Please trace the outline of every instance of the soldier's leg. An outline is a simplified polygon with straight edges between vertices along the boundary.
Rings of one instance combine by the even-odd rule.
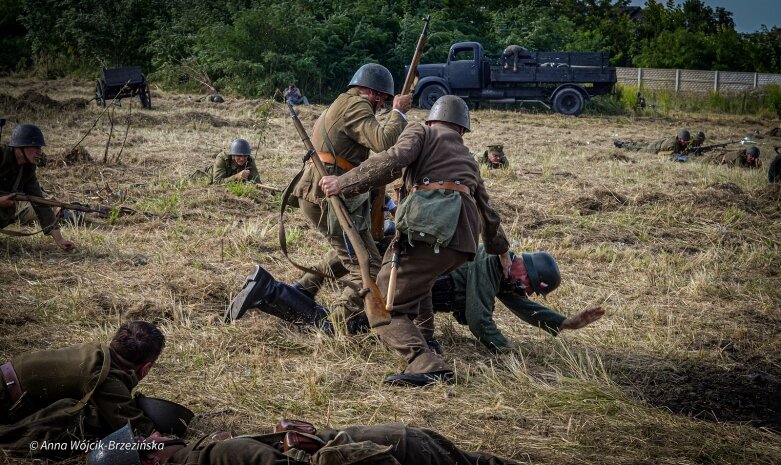
[[[401,253],[394,302],[391,312],[392,320],[390,324],[375,329],[383,342],[400,352],[408,364],[404,374],[419,374],[446,371],[450,370],[442,358],[431,351],[422,333],[415,325],[412,320],[416,317],[423,299],[431,296],[431,289],[438,276],[452,271],[467,260],[467,254],[444,248],[436,255],[432,246],[416,242],[414,247],[406,245]],[[378,286],[382,292],[386,292],[390,275],[389,253],[387,254],[377,279]]]
[[[16,219],[22,224],[29,224],[33,223],[37,220],[37,216],[33,208],[31,203],[27,202],[16,202]]]
[[[434,320],[434,316],[431,291],[429,294],[422,299],[420,303],[418,313],[414,320],[414,322],[421,332],[427,341],[433,339],[435,329]]]
[[[347,270],[342,264],[341,258],[337,252],[332,249],[327,254],[324,259],[309,267],[326,275],[339,279],[347,274]],[[326,211],[318,204],[312,203],[299,198],[299,205],[302,212],[309,222],[318,229],[318,231],[327,236]],[[323,283],[325,278],[312,273],[304,273],[295,284],[296,287],[308,293],[312,298],[316,295]]]
[[[346,325],[359,318],[363,319],[363,299],[359,294],[358,290],[363,288],[361,273],[357,258],[354,254],[350,255],[343,236],[330,236],[329,240],[344,266],[349,271],[345,278],[353,283],[353,287],[345,287],[340,297],[332,307],[332,319],[335,324],[341,322]],[[369,230],[361,231],[361,238],[369,256],[370,274],[374,280],[379,272],[381,260],[379,252]],[[351,333],[356,331],[350,329]]]

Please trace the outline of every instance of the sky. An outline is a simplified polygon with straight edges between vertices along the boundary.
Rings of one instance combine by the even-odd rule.
[[[705,4],[715,9],[720,6],[733,13],[733,18],[738,32],[755,32],[764,24],[770,29],[774,26],[781,26],[781,0],[703,0]],[[632,0],[631,5],[636,6],[642,6],[646,4],[645,0]],[[676,1],[680,4],[683,1]]]

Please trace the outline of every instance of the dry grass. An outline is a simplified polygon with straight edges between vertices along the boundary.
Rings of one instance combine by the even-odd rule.
[[[437,316],[438,336],[458,374],[456,386],[419,390],[384,387],[381,378],[402,368],[402,361],[372,336],[349,339],[295,331],[281,322],[255,312],[231,327],[218,323],[223,310],[257,260],[286,282],[298,275],[281,256],[276,237],[279,197],[205,186],[186,177],[206,165],[237,136],[263,142],[256,158],[264,183],[283,187],[298,169],[302,148],[281,106],[274,106],[266,123],[258,110],[264,102],[230,98],[226,104],[203,103],[153,89],[153,111],[141,111],[134,100],[131,130],[120,163],[101,163],[109,127],[103,119],[81,145],[90,155],[67,153],[100,113],[93,105],[79,106],[79,98],[89,97],[92,83],[79,81],[37,82],[1,79],[0,111],[20,122],[34,121],[45,130],[51,164],[39,172],[43,186],[58,199],[93,202],[113,190],[128,206],[161,214],[160,218],[126,217],[63,229],[64,236],[79,243],[76,253],[62,252],[46,237],[0,239],[0,359],[24,351],[108,338],[121,320],[138,317],[159,322],[170,342],[154,373],[139,386],[146,393],[186,403],[197,413],[232,408],[233,412],[194,422],[192,435],[222,428],[244,433],[267,430],[280,416],[307,419],[320,426],[399,421],[440,430],[466,448],[492,451],[528,463],[781,463],[781,410],[780,278],[781,190],[768,186],[763,173],[695,163],[674,164],[650,155],[621,153],[610,144],[613,136],[650,139],[676,132],[681,127],[705,131],[712,140],[727,140],[770,127],[745,118],[714,115],[676,115],[666,119],[578,117],[487,110],[475,112],[466,144],[476,153],[493,141],[503,142],[514,170],[484,173],[489,191],[518,250],[549,249],[559,260],[565,283],[546,303],[567,314],[598,303],[608,308],[608,316],[591,328],[552,339],[498,308],[496,316],[501,328],[520,347],[514,355],[494,357],[447,315]],[[296,213],[288,215],[291,247],[300,260],[317,260],[327,250]],[[109,159],[120,149],[129,100],[119,109]],[[310,127],[323,107],[301,109],[303,123]],[[773,139],[763,139],[763,155],[770,155]],[[515,174],[514,168],[542,171],[541,175]],[[415,110],[411,120],[422,121],[425,113]],[[18,103],[24,92],[34,105]],[[333,289],[323,295],[326,302],[336,296]]]

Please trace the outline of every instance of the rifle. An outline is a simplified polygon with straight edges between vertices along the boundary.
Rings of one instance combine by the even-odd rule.
[[[59,207],[63,209],[79,211],[86,213],[95,213],[101,218],[110,218],[114,211],[119,216],[125,214],[137,214],[139,212],[127,207],[121,207],[114,209],[107,207],[99,206],[96,208],[78,203],[68,203],[26,194],[22,193],[13,193],[12,200],[17,202],[26,201],[34,204],[43,205],[51,207]],[[0,191],[0,196],[5,196],[12,193],[8,192]],[[151,213],[142,212],[146,216],[151,216]]]
[[[707,145],[708,146],[688,147],[686,148],[681,155],[701,155],[718,148],[723,148],[729,145],[739,142],[740,141],[731,141],[726,143]]]
[[[259,183],[253,183],[254,187],[258,189],[264,190],[274,194],[281,192],[281,190],[272,186],[266,185]]]
[[[356,228],[349,215],[343,199],[339,196],[327,196],[329,207],[334,211],[340,225],[353,247],[358,260],[363,288],[358,292],[364,297],[365,312],[371,327],[383,326],[390,323],[390,314],[386,311],[384,301],[379,289],[371,275],[369,264],[370,258],[359,232]],[[307,150],[303,161],[311,161],[319,175],[322,177],[328,174],[322,162],[316,154],[316,151],[306,131],[298,117],[292,104],[287,104],[295,127]]]
[[[408,94],[413,90],[412,87],[416,74],[418,65],[421,59],[424,46],[427,41],[429,30],[430,14],[424,18],[424,24],[423,29],[419,38],[401,90],[400,95],[404,95]],[[383,207],[385,203],[385,185],[373,190],[372,193],[375,197],[371,207],[371,230],[372,236],[375,241],[379,241],[383,239],[384,223],[384,214]]]

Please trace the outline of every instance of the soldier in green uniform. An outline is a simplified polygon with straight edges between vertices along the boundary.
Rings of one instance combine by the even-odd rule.
[[[319,186],[328,195],[343,194],[350,197],[388,183],[401,176],[405,190],[409,193],[399,205],[396,216],[396,226],[401,235],[398,274],[391,312],[392,323],[375,328],[382,341],[402,354],[408,363],[403,373],[386,378],[385,383],[420,386],[439,381],[449,382],[452,372],[442,358],[431,350],[413,320],[418,314],[422,301],[431,299],[431,289],[439,275],[452,271],[465,262],[474,258],[481,232],[487,252],[499,254],[506,276],[510,268],[509,245],[500,224],[500,218],[489,202],[489,197],[479,173],[479,166],[463,142],[462,136],[470,127],[468,106],[460,97],[447,95],[437,100],[431,109],[425,126],[419,124],[409,125],[392,148],[364,162],[362,168],[337,176],[322,177]],[[377,281],[380,291],[387,293],[391,270],[392,248],[385,255]]]
[[[421,428],[407,427],[401,423],[366,426],[354,426],[339,430],[328,428],[314,434],[300,435],[292,433],[298,437],[304,437],[311,445],[301,448],[288,448],[284,453],[287,432],[230,437],[225,433],[217,433],[186,444],[156,435],[139,442],[126,427],[101,440],[106,447],[98,447],[87,459],[87,465],[159,465],[170,464],[193,465],[347,465],[353,463],[369,463],[377,465],[510,465],[518,462],[500,458],[485,452],[467,452],[457,447],[451,440],[432,430]],[[153,444],[163,445],[162,449]]]
[[[212,184],[220,184],[231,181],[241,181],[259,183],[260,179],[259,173],[254,159],[251,155],[251,150],[249,142],[244,139],[238,139],[234,140],[231,144],[228,154],[219,154],[216,158],[212,170]]]
[[[473,261],[468,262],[449,274],[439,278],[433,288],[432,308],[421,308],[421,313],[416,322],[433,350],[440,351],[439,345],[434,338],[433,312],[452,312],[458,322],[468,326],[473,335],[492,351],[498,352],[512,349],[512,345],[499,330],[493,318],[497,299],[515,315],[530,324],[546,331],[555,336],[561,331],[580,329],[600,319],[605,313],[600,307],[586,309],[568,318],[557,312],[528,298],[532,294],[547,295],[560,285],[560,274],[555,259],[547,252],[524,253],[519,256],[514,254],[509,279],[504,278],[499,257],[487,253],[484,246],[480,245]]]
[[[45,144],[44,137],[41,131],[37,126],[30,124],[21,124],[14,129],[9,145],[0,144],[0,191],[14,193],[18,192],[42,198],[43,194],[36,176],[36,164],[42,156],[42,148]],[[12,194],[0,196],[0,228],[4,228],[18,220],[25,222],[32,221],[36,217],[45,234],[49,235],[59,247],[65,250],[75,249],[75,244],[63,238],[59,228],[57,218],[50,206],[38,205],[32,205],[28,203],[11,200]]]
[[[360,165],[368,159],[370,151],[380,152],[394,145],[406,124],[406,112],[411,108],[411,97],[398,95],[393,98],[393,109],[385,123],[381,125],[374,113],[383,106],[387,98],[394,94],[394,82],[390,71],[378,64],[366,64],[357,71],[348,85],[348,90],[340,95],[321,115],[316,122],[311,136],[312,142],[329,173],[338,174],[347,172]],[[318,185],[320,177],[310,162],[305,168],[292,194],[298,197],[300,208],[305,217],[326,237],[332,249],[323,261],[311,268],[329,276],[341,277],[346,272],[346,279],[356,284],[359,290],[362,286],[359,268],[347,245],[344,234]],[[371,275],[376,277],[381,257],[370,233],[370,210],[369,193],[348,200],[348,210],[370,256]],[[339,319],[348,321],[360,315],[364,301],[352,287],[346,286],[334,307],[334,313]],[[298,280],[297,287],[315,293],[317,275],[307,273]]]
[[[480,164],[486,165],[490,169],[503,169],[509,167],[509,161],[503,151],[503,144],[493,144],[487,146],[487,149],[479,160]]]
[[[99,438],[130,422],[136,434],[150,435],[154,429],[153,423],[137,405],[131,393],[138,383],[148,374],[164,348],[165,338],[155,325],[142,321],[131,321],[121,325],[109,344],[85,343],[59,349],[23,353],[13,357],[0,367],[2,382],[0,389],[0,448],[30,452],[29,441],[67,437]]]
[[[684,152],[689,145],[691,138],[689,130],[681,129],[676,136],[657,140],[650,143],[639,142],[628,140],[624,141],[618,140],[613,141],[614,146],[632,151],[643,152],[657,154],[672,154]]]
[[[703,158],[703,161],[707,163],[725,165],[733,167],[738,167],[752,169],[760,169],[762,166],[762,162],[760,159],[760,149],[754,145],[743,150],[735,151],[729,151],[710,155]]]
[[[699,131],[694,137],[691,142],[690,145],[692,147],[701,147],[704,143],[706,139],[705,133],[703,131]]]

